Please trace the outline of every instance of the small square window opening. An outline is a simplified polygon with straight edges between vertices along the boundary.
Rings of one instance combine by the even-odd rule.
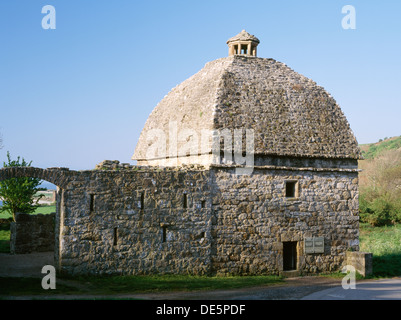
[[[298,189],[297,191],[298,184],[297,186],[297,181],[287,181],[285,184],[285,194],[287,198],[293,198],[297,197]]]

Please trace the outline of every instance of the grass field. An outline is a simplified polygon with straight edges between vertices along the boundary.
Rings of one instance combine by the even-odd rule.
[[[83,294],[100,295],[131,294],[143,292],[187,291],[202,290],[235,289],[247,287],[262,286],[271,285],[283,282],[283,278],[278,276],[220,277],[197,276],[183,275],[157,275],[155,276],[129,276],[75,277],[70,279],[63,277],[58,277],[59,281],[57,281],[56,290],[45,291],[40,287],[41,279],[25,278],[0,278],[0,295],[4,295],[55,294]]]
[[[42,206],[36,209],[36,211],[32,214],[49,214],[55,212],[56,212],[56,206],[52,205],[54,206]],[[12,217],[12,215],[8,213],[3,212],[1,213],[0,214],[0,219],[8,219]]]
[[[9,225],[5,224],[0,224],[0,253],[9,253],[10,251],[10,229]]]
[[[373,159],[385,151],[388,150],[396,149],[401,148],[401,136],[397,137],[394,137],[385,139],[384,141],[382,140],[376,143],[375,143],[360,145],[361,150],[363,155],[365,159]]]
[[[373,227],[367,224],[361,224],[360,231],[360,251],[373,253],[373,272],[375,277],[382,277],[401,276],[401,226],[400,224],[393,226],[377,227]]]

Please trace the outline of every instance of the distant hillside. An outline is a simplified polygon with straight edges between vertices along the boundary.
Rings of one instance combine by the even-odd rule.
[[[401,136],[397,137],[387,138],[384,138],[384,140],[380,139],[378,143],[364,144],[360,145],[360,148],[362,152],[363,157],[366,159],[374,159],[385,151],[394,149],[398,149],[401,148]]]
[[[361,151],[365,159],[358,162],[359,168],[361,171],[359,175],[359,187],[360,192],[359,196],[360,220],[362,223],[366,222],[372,225],[377,226],[387,225],[401,223],[401,135],[400,137],[386,138],[376,143],[360,145]]]

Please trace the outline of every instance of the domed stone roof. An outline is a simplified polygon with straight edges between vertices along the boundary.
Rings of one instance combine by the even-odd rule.
[[[308,78],[294,71],[284,64],[273,59],[234,55],[207,63],[203,69],[170,91],[155,108],[150,115],[140,136],[133,158],[135,160],[145,160],[147,150],[152,143],[147,136],[152,129],[161,129],[165,134],[167,146],[175,141],[169,141],[172,122],[176,125],[176,132],[188,130],[201,137],[203,130],[254,129],[254,151],[256,155],[349,159],[361,159],[361,154],[357,142],[348,122],[336,101],[324,89]],[[171,148],[166,147],[167,157],[178,157],[170,152]],[[188,141],[178,141],[178,149]]]

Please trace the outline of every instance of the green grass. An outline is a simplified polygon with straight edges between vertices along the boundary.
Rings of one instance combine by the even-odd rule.
[[[0,219],[7,219],[12,218],[12,215],[7,212],[0,212]]]
[[[6,296],[21,295],[38,295],[43,294],[47,295],[58,294],[78,294],[83,292],[74,286],[62,284],[57,284],[57,277],[56,280],[56,290],[44,290],[41,284],[42,278],[8,278],[0,277],[0,295]]]
[[[384,277],[401,276],[401,225],[378,227],[373,227],[368,224],[361,224],[360,229],[360,251],[373,253],[373,276],[378,277]]]
[[[49,214],[55,212],[56,212],[56,207],[55,205],[51,205],[49,206],[44,206],[38,207],[34,213],[31,214]],[[12,218],[12,215],[10,213],[6,212],[1,212],[0,215],[0,219],[7,219]]]
[[[41,286],[41,279],[29,278],[0,278],[0,295],[6,296],[15,295],[52,295],[57,294],[70,295],[75,294],[80,295],[84,294],[91,295],[108,295],[163,292],[184,291],[230,289],[236,289],[240,288],[271,285],[283,282],[282,278],[278,276],[258,276],[240,277],[241,276],[225,277],[191,276],[187,275],[151,275],[147,276],[103,276],[97,277],[93,276],[69,277],[56,277],[56,290],[44,290]]]
[[[55,205],[52,205],[48,206],[42,206],[36,209],[36,211],[32,214],[49,214],[55,212],[56,212],[56,207]]]
[[[401,136],[397,137],[395,137],[388,139],[387,139],[378,143],[374,143],[366,145],[361,145],[362,149],[362,153],[365,159],[373,159],[380,155],[383,151],[388,150],[401,148]]]
[[[233,289],[247,287],[270,285],[282,282],[282,278],[278,276],[257,276],[243,277],[239,276],[221,277],[195,276],[185,275],[149,275],[145,276],[126,276],[80,277],[77,279],[82,283],[90,283],[91,291],[102,294],[117,294],[141,292],[187,291],[204,290]]]
[[[9,253],[10,251],[10,228],[9,224],[0,224],[0,253]]]

